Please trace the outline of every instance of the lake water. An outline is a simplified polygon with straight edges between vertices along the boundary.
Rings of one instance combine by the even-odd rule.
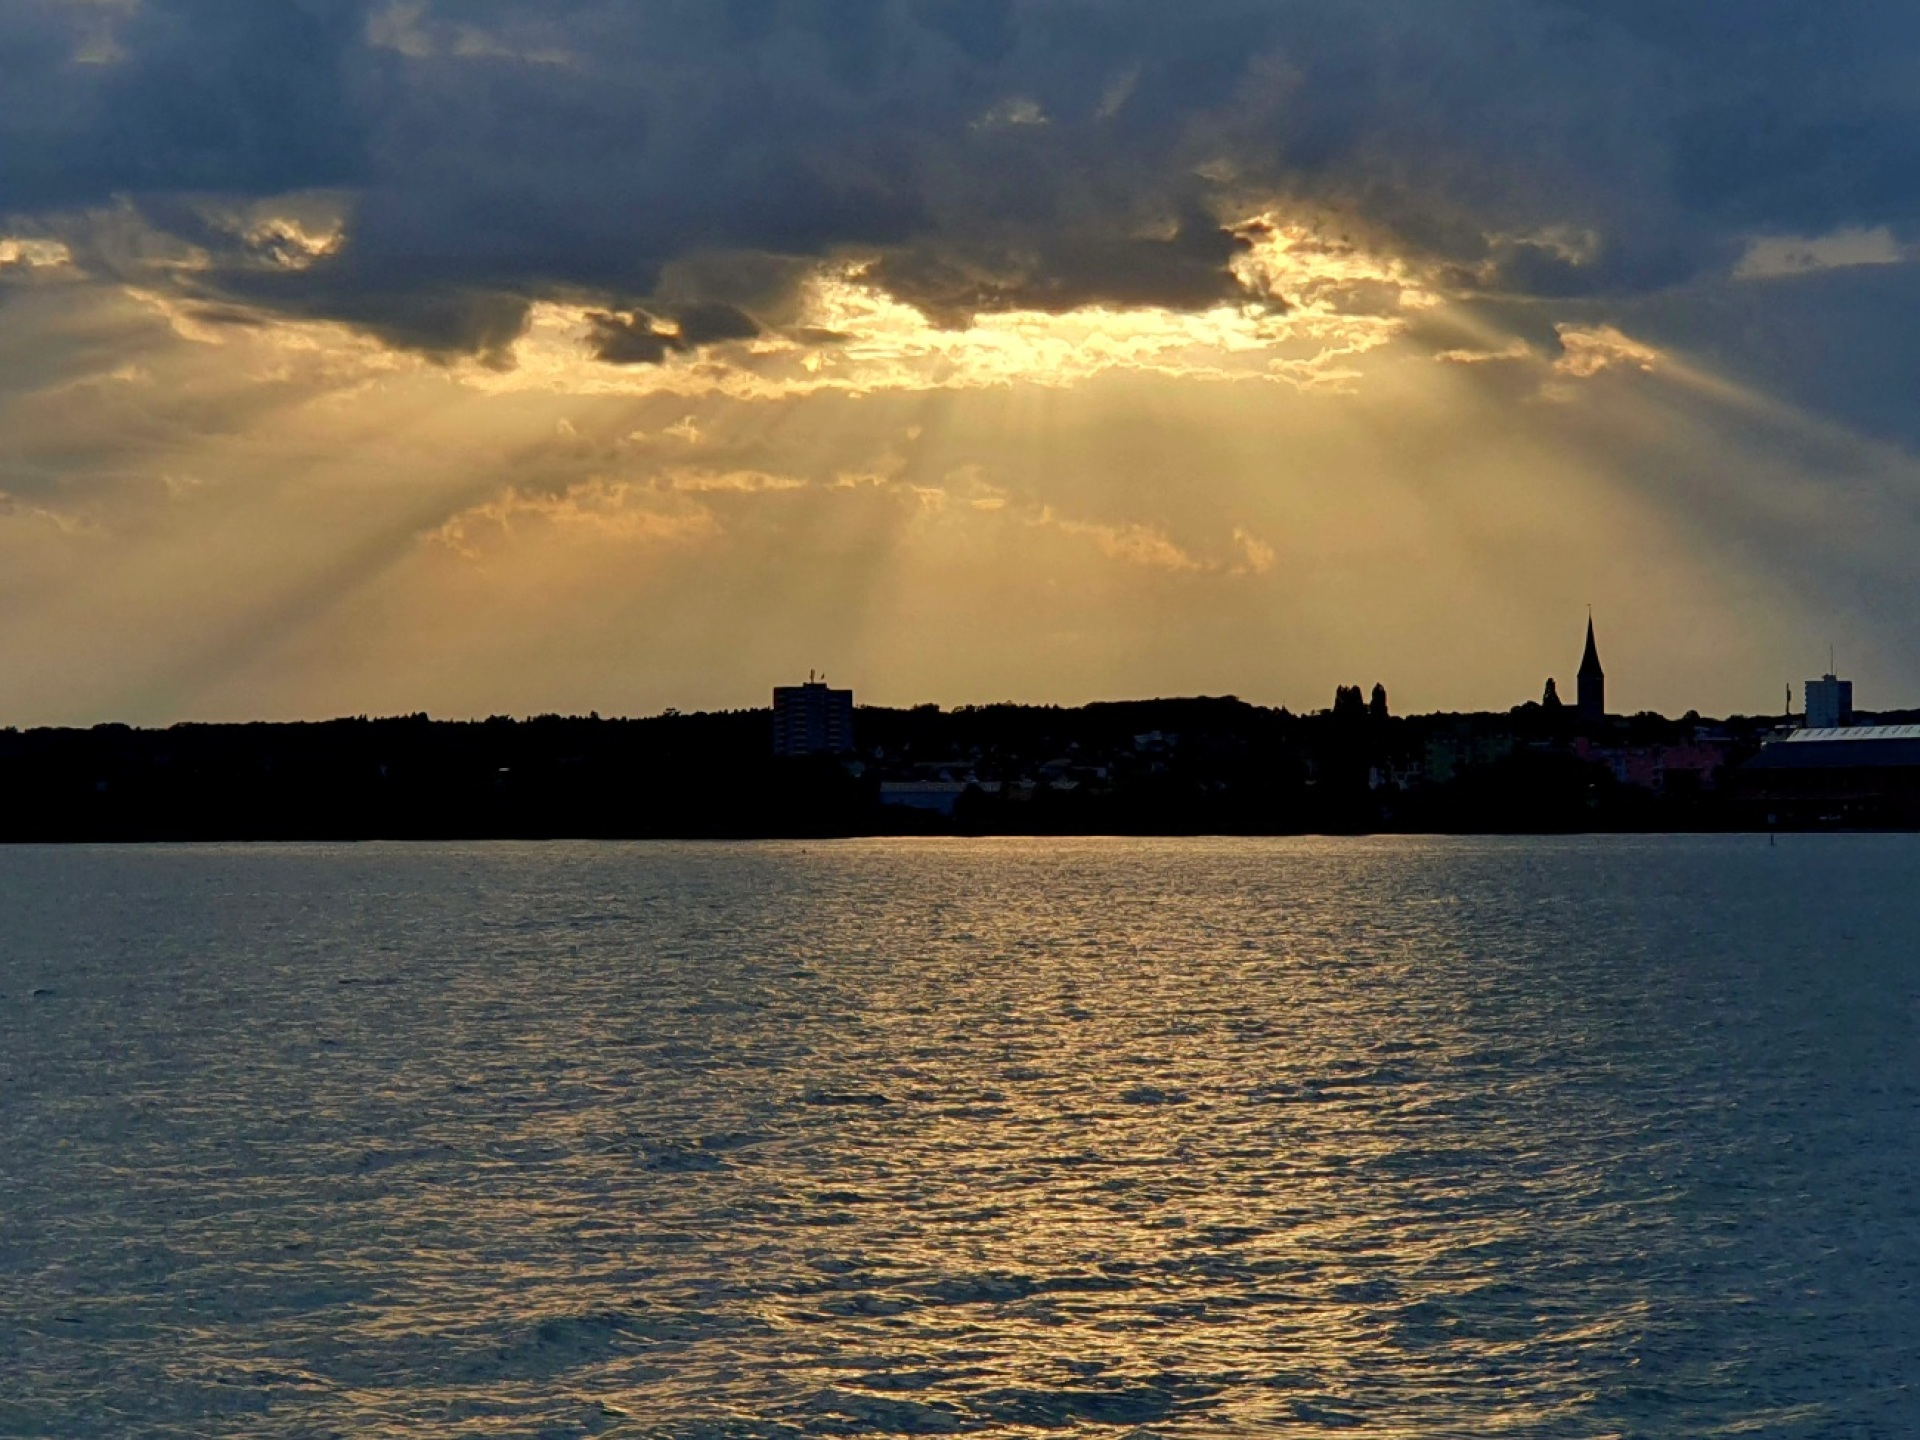
[[[641,1436],[672,1440],[904,1435],[1915,1436],[1920,1424],[1920,839],[1714,838],[856,842],[747,845],[529,845],[0,850],[0,1434],[11,1436]]]

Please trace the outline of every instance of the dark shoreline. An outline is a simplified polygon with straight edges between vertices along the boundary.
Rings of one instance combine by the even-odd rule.
[[[1616,716],[1592,723],[1533,703],[1506,712],[1399,717],[1353,710],[1296,715],[1223,696],[1060,707],[1014,706],[858,710],[852,753],[791,758],[773,756],[771,712],[756,710],[624,719],[544,717],[449,723],[419,716],[310,722],[0,731],[0,843],[739,839],[811,839],[923,835],[1096,836],[1694,833],[1920,829],[1920,810],[1907,794],[1775,794],[1755,787],[1743,767],[1782,726],[1782,717]]]
[[[240,835],[211,834],[187,836],[172,834],[0,839],[0,851],[29,849],[249,847],[302,846],[427,846],[513,844],[536,845],[708,845],[722,847],[768,843],[837,844],[868,840],[1086,840],[1493,839],[1536,840],[1650,837],[1677,838],[1717,836],[1778,837],[1820,835],[1887,836],[1920,834],[1920,826],[1870,828],[1678,829],[1517,831],[1512,830],[1280,831],[995,832],[950,830],[879,831],[820,834],[769,833],[616,835],[612,834],[492,834],[328,835],[318,834]]]

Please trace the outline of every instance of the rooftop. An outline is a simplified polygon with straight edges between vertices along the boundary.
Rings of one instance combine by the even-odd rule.
[[[1830,728],[1800,728],[1787,736],[1784,743],[1814,743],[1913,740],[1920,740],[1920,725],[1894,725],[1890,726],[1865,726]]]
[[[1752,771],[1811,770],[1920,770],[1920,725],[1899,725],[1809,729],[1803,728],[1778,741],[1766,744],[1743,768]]]

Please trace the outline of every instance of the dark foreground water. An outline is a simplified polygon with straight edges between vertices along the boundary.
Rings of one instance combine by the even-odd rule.
[[[720,1440],[821,1435],[1891,1436],[1920,1430],[1920,846],[1914,838],[1711,839],[863,842],[832,844],[0,850],[0,1435],[615,1436]]]

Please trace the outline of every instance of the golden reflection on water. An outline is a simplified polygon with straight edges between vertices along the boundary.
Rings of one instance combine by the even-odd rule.
[[[1890,1310],[1818,1298],[1836,1252],[1807,1189],[1858,1162],[1845,1127],[1893,1126],[1875,1170],[1853,1177],[1889,1204],[1914,1077],[1833,1121],[1803,1113],[1825,1038],[1806,1019],[1825,1005],[1868,1054],[1888,978],[1867,946],[1851,977],[1750,985],[1757,942],[1816,925],[1807,876],[1735,841],[873,842],[829,845],[39,853],[14,859],[6,894],[25,905],[27,942],[2,971],[12,1160],[0,1179],[0,1361],[28,1382],[0,1401],[0,1433],[593,1435],[1828,1433],[1835,1380],[1868,1388],[1919,1330],[1911,1298]],[[48,898],[91,888],[85,926]],[[1827,1377],[1793,1382],[1810,1343]]]

